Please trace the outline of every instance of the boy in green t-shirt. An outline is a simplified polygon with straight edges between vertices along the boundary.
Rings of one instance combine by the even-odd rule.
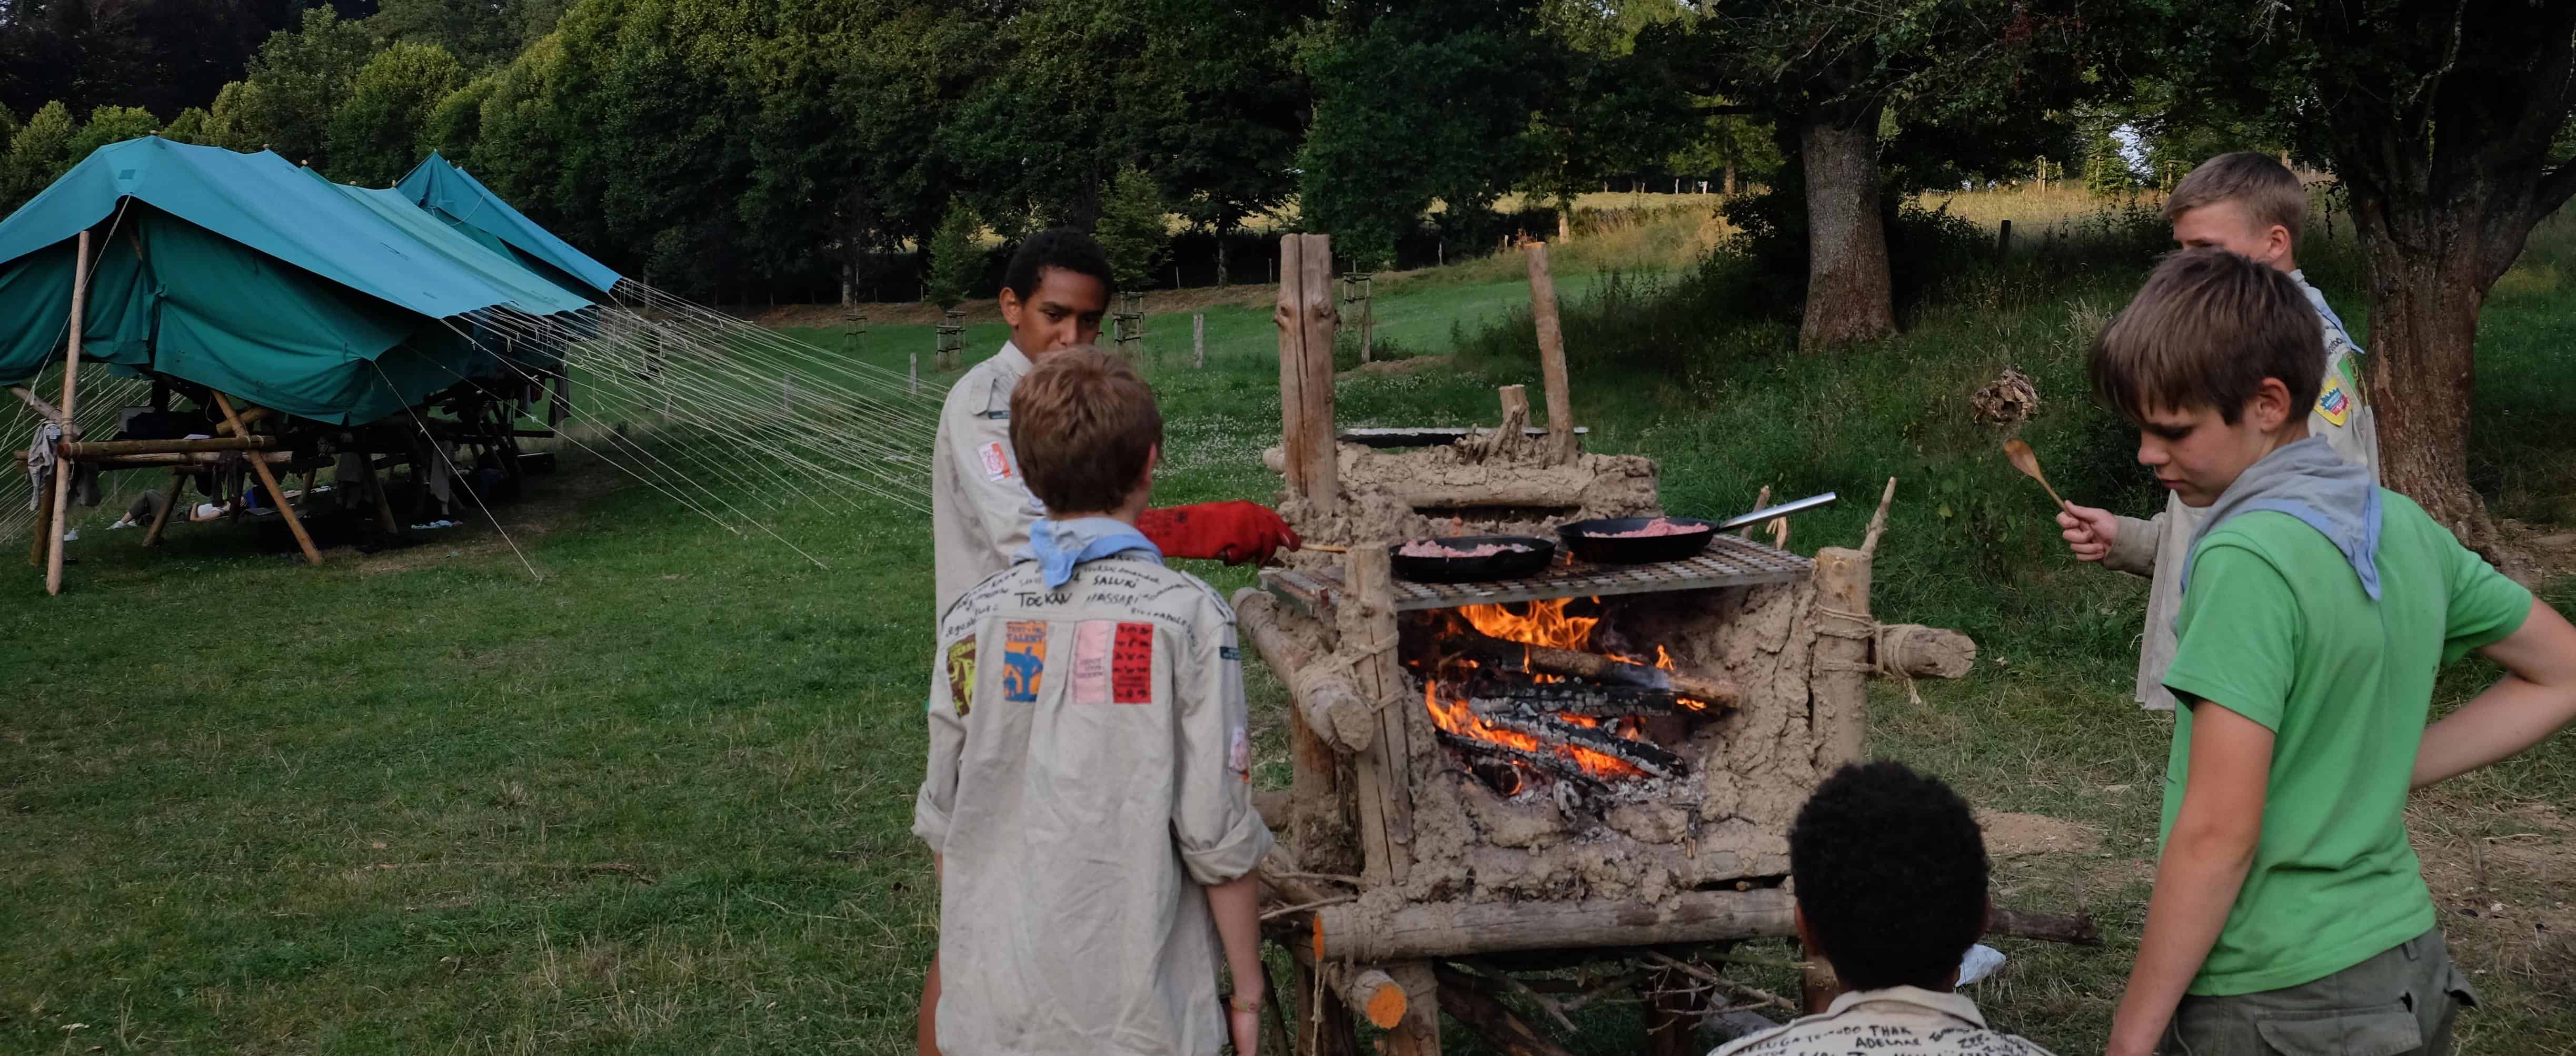
[[[2141,427],[2138,458],[2188,506],[2205,509],[2184,582],[2177,652],[2163,682],[2180,700],[2163,802],[2164,845],[2135,968],[2114,1021],[2109,1053],[2367,1052],[2380,1056],[2448,1052],[2452,1015],[2472,995],[2449,961],[2401,814],[2409,791],[2515,754],[2576,719],[2576,627],[2470,553],[2419,508],[2308,435],[2306,415],[2322,384],[2318,318],[2289,276],[2220,249],[2191,249],[2169,256],[2094,346],[2089,369],[2097,397]],[[2436,670],[2473,649],[2500,663],[2509,674],[2448,718],[2425,726]]]

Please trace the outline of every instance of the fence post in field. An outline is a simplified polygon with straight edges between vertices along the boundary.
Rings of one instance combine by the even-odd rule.
[[[2006,219],[2000,221],[1996,241],[1995,254],[1998,261],[2004,260],[2008,255],[2012,233],[2012,220]]]
[[[908,354],[908,376],[909,394],[915,396],[919,395],[918,375],[919,371],[919,359],[918,352]]]
[[[1193,313],[1193,350],[1194,368],[1203,369],[1205,364],[1205,313]]]
[[[794,394],[793,383],[793,372],[788,370],[782,378],[782,405],[783,415],[792,416],[794,412],[793,405]]]

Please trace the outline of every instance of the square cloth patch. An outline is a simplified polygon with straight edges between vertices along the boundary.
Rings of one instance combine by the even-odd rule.
[[[969,636],[950,645],[946,651],[946,670],[953,709],[960,718],[970,713],[976,673],[976,638]]]
[[[1005,702],[1031,703],[1036,701],[1042,684],[1047,655],[1048,624],[1043,621],[1010,621],[1005,624],[1002,686]]]
[[[1154,626],[1146,623],[1118,623],[1111,658],[1112,703],[1138,704],[1151,703],[1153,696]]]
[[[2351,392],[2345,387],[2339,370],[2329,370],[2326,375],[2317,406],[2318,413],[2337,428],[2346,425],[2352,409],[2353,403]]]
[[[1117,624],[1112,621],[1093,620],[1080,623],[1076,627],[1073,660],[1072,704],[1079,706],[1104,705],[1110,703],[1112,654]]]

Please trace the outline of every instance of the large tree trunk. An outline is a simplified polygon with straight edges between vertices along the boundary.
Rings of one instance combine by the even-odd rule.
[[[2377,427],[2383,485],[2408,496],[2470,546],[2483,546],[2494,534],[2481,499],[2467,481],[2467,443],[2474,386],[2474,350],[2481,307],[2487,287],[2472,249],[2389,237],[2388,218],[2371,209],[2362,223],[2369,273],[2370,358],[2366,378]],[[2449,218],[2416,218],[2405,227],[2458,229]]]
[[[1800,341],[1802,350],[1811,352],[1888,337],[1894,330],[1888,250],[1878,204],[1880,181],[1875,138],[1880,110],[1874,105],[1851,112],[1828,110],[1811,116],[1801,130],[1801,160],[1805,174],[1810,246],[1810,271]]]

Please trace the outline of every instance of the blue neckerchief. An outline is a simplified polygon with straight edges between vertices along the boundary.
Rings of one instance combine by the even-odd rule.
[[[1029,543],[1015,558],[1040,562],[1044,585],[1051,590],[1070,580],[1075,567],[1081,563],[1130,551],[1143,551],[1159,564],[1164,557],[1156,546],[1133,526],[1109,517],[1085,517],[1062,520],[1040,519],[1030,528]]]
[[[2311,526],[2335,545],[2355,571],[2367,596],[2376,602],[2382,593],[2375,557],[2382,526],[2382,501],[2367,467],[2345,463],[2322,437],[2311,437],[2280,448],[2246,469],[2209,509],[2192,540],[2191,552],[2219,525],[2243,513],[2265,510],[2285,513]],[[2182,583],[2187,591],[2190,572],[2186,564]]]

